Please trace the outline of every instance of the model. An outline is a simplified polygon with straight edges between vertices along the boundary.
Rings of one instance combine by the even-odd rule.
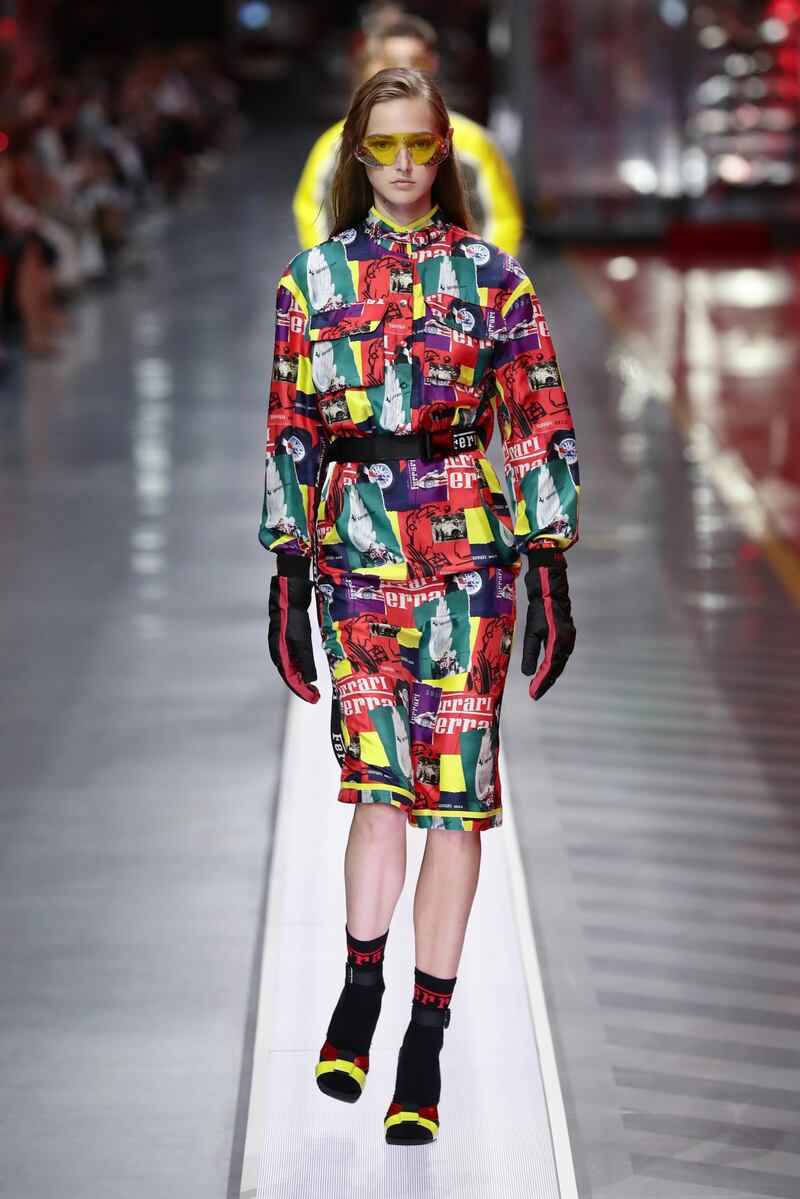
[[[414,1145],[435,1139],[439,1130],[440,1052],[480,864],[480,834],[503,821],[498,764],[500,710],[515,625],[515,580],[525,553],[528,603],[522,662],[533,700],[541,697],[561,673],[575,642],[563,552],[578,539],[579,484],[575,437],[553,345],[533,285],[515,258],[476,236],[452,142],[453,131],[441,93],[431,78],[411,68],[379,71],[356,91],[346,118],[331,193],[334,226],[329,239],[294,256],[277,288],[276,336],[267,425],[265,491],[259,540],[278,555],[269,597],[271,655],[286,684],[305,701],[318,701],[308,611],[315,588],[317,615],[333,684],[332,739],[342,769],[338,801],[355,805],[345,860],[347,965],[345,982],[314,1072],[324,1093],[351,1102],[362,1094],[384,989],[383,960],[389,925],[405,876],[406,824],[428,831],[414,902],[416,968],[411,1019],[400,1050],[394,1094],[385,1118],[386,1140]],[[485,452],[497,412],[511,511]]]

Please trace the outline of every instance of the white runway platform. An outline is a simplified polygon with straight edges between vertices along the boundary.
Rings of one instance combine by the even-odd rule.
[[[308,705],[290,696],[262,967],[241,1199],[384,1195],[384,1199],[478,1196],[482,1199],[577,1199],[576,1185],[513,818],[505,772],[503,827],[484,832],[480,881],[469,924],[441,1058],[440,1136],[432,1145],[401,1147],[385,1144],[382,1120],[392,1096],[398,1050],[410,1015],[414,960],[412,904],[426,833],[409,827],[406,883],[392,922],[385,962],[386,993],[370,1056],[370,1068],[364,1093],[354,1105],[334,1101],[317,1090],[313,1069],[344,980],[346,918],[343,863],[352,810],[336,800],[339,769],[329,741],[330,685],[327,665],[318,647],[319,704]]]

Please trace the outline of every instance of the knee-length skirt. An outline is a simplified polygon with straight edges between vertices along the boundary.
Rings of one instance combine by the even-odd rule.
[[[331,740],[341,768],[340,803],[388,803],[404,810],[411,826],[478,832],[502,825],[501,788],[498,767],[500,710],[514,634],[516,604],[514,568],[495,566],[459,574],[399,583],[364,574],[318,577],[316,591],[318,619],[333,685]]]

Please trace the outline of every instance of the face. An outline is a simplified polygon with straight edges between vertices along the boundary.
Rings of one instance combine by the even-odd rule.
[[[438,170],[438,165],[419,165],[414,162],[406,146],[402,144],[393,164],[381,167],[363,166],[376,198],[388,205],[413,205],[430,192]],[[403,98],[373,105],[364,134],[407,132],[437,132],[432,113],[426,100]],[[452,136],[452,125],[448,130],[448,136]]]
[[[434,74],[438,65],[438,55],[433,51],[429,51],[424,42],[412,37],[392,37],[375,40],[374,48],[365,65],[365,78],[369,78],[379,70],[389,67],[400,67],[417,69],[429,74]]]

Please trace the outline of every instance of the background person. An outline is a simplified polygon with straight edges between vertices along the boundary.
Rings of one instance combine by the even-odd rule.
[[[459,162],[469,195],[470,207],[482,237],[513,255],[517,254],[523,231],[523,210],[511,169],[491,134],[481,125],[460,113],[449,110]],[[359,83],[386,67],[406,67],[423,71],[435,77],[439,64],[436,30],[425,19],[408,15],[370,26],[359,54]],[[293,207],[298,239],[302,248],[309,248],[327,237],[332,226],[332,214],[326,198],[334,169],[338,144],[344,123],[342,119],[320,135],[311,150],[294,196]]]

